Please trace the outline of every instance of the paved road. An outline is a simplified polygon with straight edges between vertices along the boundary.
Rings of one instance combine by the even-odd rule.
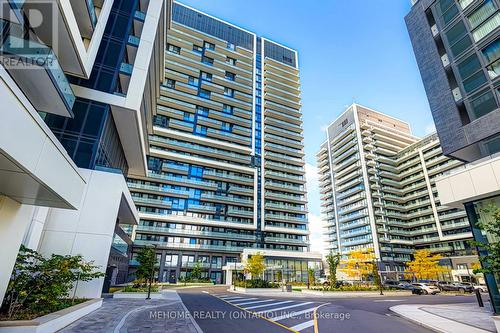
[[[338,299],[321,297],[290,297],[282,296],[264,297],[252,295],[244,295],[231,293],[226,291],[227,287],[213,287],[178,290],[182,300],[201,328],[206,333],[216,332],[221,333],[228,332],[232,333],[259,332],[289,332],[314,333],[316,325],[317,332],[358,332],[367,333],[371,332],[396,333],[427,333],[431,331],[393,315],[390,311],[390,307],[399,304],[438,304],[475,302],[475,298],[470,296],[416,296]],[[314,311],[318,319],[315,323],[314,316]]]

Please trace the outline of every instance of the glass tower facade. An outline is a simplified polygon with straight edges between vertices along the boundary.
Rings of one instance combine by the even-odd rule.
[[[158,280],[172,282],[191,274],[191,270],[197,262],[202,268],[202,277],[220,283],[224,282],[222,267],[229,263],[239,261],[243,249],[281,250],[290,255],[297,252],[307,252],[309,248],[307,219],[299,74],[296,51],[255,35],[255,34],[180,4],[174,2],[171,28],[167,33],[167,51],[165,61],[165,82],[161,87],[151,133],[149,137],[148,173],[147,177],[129,176],[129,187],[139,211],[141,220],[135,232],[134,253],[144,246],[156,246],[160,261]]]

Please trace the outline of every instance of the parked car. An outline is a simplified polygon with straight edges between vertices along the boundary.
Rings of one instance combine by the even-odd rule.
[[[386,280],[383,285],[385,289],[386,288],[395,288],[399,289],[398,287],[400,283],[399,281],[391,280]]]
[[[439,283],[438,286],[441,291],[457,291],[463,293],[470,293],[474,292],[474,287],[471,285],[466,284],[458,282],[446,282],[442,283]]]
[[[474,284],[467,282],[462,282],[462,284],[472,286],[475,290],[479,290],[481,292],[488,292],[487,286],[484,284]]]
[[[413,282],[412,287],[413,285],[412,294],[425,295],[430,294],[435,295],[439,293],[440,293],[440,289],[436,286],[424,283],[414,283]]]
[[[406,282],[402,282],[398,284],[398,289],[407,290],[413,290],[414,288],[414,286],[410,283]]]

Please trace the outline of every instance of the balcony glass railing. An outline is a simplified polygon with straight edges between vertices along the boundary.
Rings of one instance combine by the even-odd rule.
[[[255,181],[252,177],[247,177],[235,175],[227,172],[218,172],[214,170],[204,170],[203,172],[203,176],[210,176],[215,177],[228,179],[232,180],[245,182],[252,183]]]
[[[27,40],[10,35],[9,35],[1,45],[0,50],[2,52],[2,56],[15,59],[32,66],[35,65],[44,69],[49,77],[68,110],[72,110],[76,98],[74,94],[67,78],[63,71],[55,54],[51,48],[43,44],[31,40]]]
[[[188,187],[190,185],[195,186],[210,187],[215,189],[219,186],[216,183],[194,179],[190,179],[186,177],[179,177],[171,176],[149,172],[148,173],[148,177],[165,180],[165,181],[169,181],[177,183],[187,184]]]
[[[192,230],[176,228],[172,228],[160,227],[148,226],[140,225],[137,227],[137,231],[149,231],[165,233],[172,234],[177,234],[199,236],[219,237],[226,238],[233,238],[253,240],[255,239],[255,235],[250,234],[228,233],[208,231]]]
[[[242,204],[251,205],[253,204],[253,200],[251,199],[240,198],[231,196],[225,196],[207,193],[203,193],[201,196],[202,199],[208,199],[220,201],[225,202],[229,202]]]
[[[218,245],[200,244],[178,243],[174,243],[159,241],[140,240],[138,239],[134,241],[134,244],[139,245],[146,246],[155,244],[160,247],[164,248],[175,249],[196,249],[211,250],[220,251],[237,252],[241,252],[245,248],[250,248],[255,247],[254,245],[250,246],[228,246]]]

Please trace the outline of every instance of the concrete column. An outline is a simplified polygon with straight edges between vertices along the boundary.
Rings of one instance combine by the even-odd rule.
[[[23,205],[5,196],[0,196],[0,242],[2,250],[1,252],[0,269],[0,305],[3,300],[18,253],[21,244],[27,228],[32,218],[35,207],[33,206]]]
[[[33,216],[23,238],[23,245],[33,250],[37,250],[41,237],[43,230],[47,217],[50,208],[46,207],[34,207]]]

